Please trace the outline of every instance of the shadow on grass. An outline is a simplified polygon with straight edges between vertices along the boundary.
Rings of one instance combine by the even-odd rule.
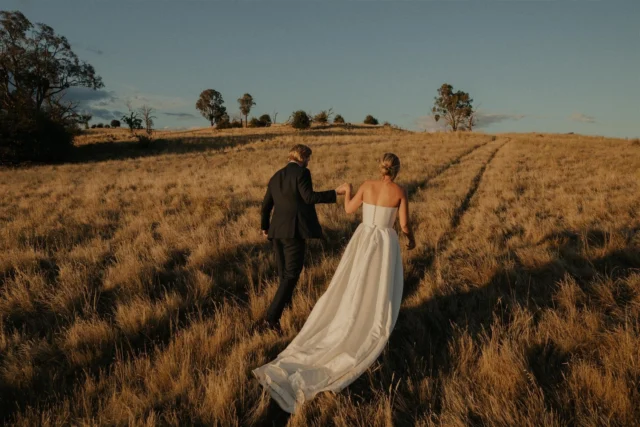
[[[627,247],[609,253],[601,257],[589,259],[580,254],[585,243],[585,239],[563,238],[561,243],[549,250],[558,253],[558,258],[537,268],[529,268],[518,262],[517,255],[511,254],[509,259],[516,260],[514,268],[500,270],[484,286],[446,295],[439,295],[416,307],[401,310],[395,329],[389,342],[390,354],[384,360],[403,361],[390,367],[386,372],[395,372],[395,376],[407,377],[416,372],[428,372],[430,377],[437,382],[442,374],[450,373],[455,362],[449,352],[457,331],[467,331],[474,341],[479,341],[481,334],[490,334],[491,326],[498,317],[505,326],[509,324],[514,315],[515,309],[524,307],[531,311],[537,321],[543,310],[555,308],[554,299],[559,283],[567,277],[571,277],[586,295],[590,308],[606,313],[610,327],[624,323],[624,319],[609,315],[611,308],[599,305],[595,288],[598,277],[607,277],[615,282],[616,307],[622,311],[635,299],[640,298],[638,290],[630,289],[623,281],[631,275],[640,271],[640,248],[632,243],[640,230],[617,230],[621,234],[627,237]],[[564,379],[564,374],[573,354],[561,351],[557,344],[550,340],[543,345],[537,345],[527,350],[528,368],[545,395],[545,403],[567,423],[573,417],[558,399],[557,388]],[[424,402],[414,398],[407,391],[403,397],[409,400],[410,413],[394,412],[397,423],[413,422],[423,411],[441,411],[443,395],[438,394],[437,406],[423,407]],[[548,238],[555,241],[558,236],[604,236],[602,230],[589,230],[584,233],[576,233],[568,230]],[[360,380],[351,387],[366,391],[369,383],[364,380]],[[390,384],[391,378],[379,378],[385,384]],[[421,279],[410,275],[408,281]]]
[[[32,367],[36,373],[29,382],[16,386],[0,383],[0,421],[7,422],[18,412],[30,406],[51,404],[73,393],[88,375],[96,378],[108,371],[116,361],[134,359],[154,349],[163,349],[170,343],[176,331],[188,327],[194,318],[213,318],[221,305],[231,303],[243,306],[249,303],[249,288],[254,284],[274,280],[278,277],[270,240],[258,243],[238,245],[197,267],[202,272],[212,278],[213,286],[203,295],[199,295],[193,286],[196,281],[192,269],[187,267],[190,254],[188,250],[175,250],[169,254],[168,260],[155,272],[151,280],[139,296],[147,299],[152,303],[161,303],[167,294],[176,294],[183,300],[178,307],[170,308],[148,321],[137,330],[124,332],[113,322],[118,307],[131,299],[127,289],[104,289],[102,276],[93,277],[88,285],[92,295],[95,313],[84,313],[108,322],[115,333],[114,339],[95,345],[89,342],[72,351],[87,352],[92,355],[86,363],[73,362],[67,350],[53,338],[71,325],[72,319],[63,317],[43,305],[35,311],[8,313],[3,316],[3,328],[8,335],[20,329],[31,338],[44,338],[50,345],[34,349],[35,353],[31,355]],[[321,251],[331,257],[342,251],[345,244],[344,231],[326,229],[325,233],[329,238],[325,240],[314,240],[309,251]],[[41,269],[55,281],[56,265],[43,264]],[[308,256],[305,265],[309,268],[321,262],[323,257]],[[109,256],[104,259],[103,271],[115,260]],[[225,351],[232,351],[234,342],[233,338],[224,345]],[[269,269],[260,272],[265,257],[269,259]],[[7,360],[0,354],[0,366]]]

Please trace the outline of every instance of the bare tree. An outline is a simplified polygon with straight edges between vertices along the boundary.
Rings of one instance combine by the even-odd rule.
[[[277,123],[276,119],[277,119],[278,112],[274,110],[272,114],[273,124],[276,124]]]
[[[140,112],[145,128],[146,133],[149,137],[152,135],[153,131],[154,120],[156,117],[152,114],[156,111],[145,104],[140,108]]]
[[[84,112],[78,115],[78,123],[83,124],[85,128],[85,129],[89,129],[89,122],[92,118],[92,114],[85,112]]]

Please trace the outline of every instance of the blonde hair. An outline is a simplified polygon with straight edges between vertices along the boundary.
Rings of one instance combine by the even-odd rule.
[[[383,176],[388,176],[392,179],[395,179],[400,169],[400,162],[399,157],[392,153],[385,153],[382,157],[379,162],[380,171]]]
[[[306,163],[309,159],[312,153],[311,148],[302,144],[298,144],[290,149],[288,156],[288,161],[294,161],[302,163]]]

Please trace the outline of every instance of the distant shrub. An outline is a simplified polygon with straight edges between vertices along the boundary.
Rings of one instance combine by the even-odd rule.
[[[92,124],[91,127],[91,129],[94,129],[98,126],[96,124]]]
[[[379,124],[378,120],[371,115],[367,115],[364,120],[364,124],[373,125],[377,125]]]
[[[309,116],[304,110],[299,110],[292,113],[290,120],[291,126],[296,129],[308,129],[311,125],[311,120]]]
[[[337,114],[334,119],[333,122],[333,123],[338,124],[344,124],[345,122],[344,117],[339,114]]]
[[[634,146],[640,146],[640,139],[638,138],[636,138],[632,140],[631,143]]]
[[[391,123],[387,121],[386,120],[383,124],[384,127],[391,127]]]
[[[218,117],[218,119],[213,122],[214,124],[216,129],[227,129],[231,128],[231,125],[229,117],[225,112],[222,116]]]
[[[216,123],[215,124],[215,129],[228,129],[232,127],[231,124],[231,123],[228,119],[224,120],[225,119],[221,120],[220,120]]]
[[[259,120],[265,124],[265,127],[267,127],[271,126],[272,122],[271,118],[269,114],[264,114],[259,117]]]
[[[267,127],[271,126],[271,122],[269,117],[268,115],[264,115],[259,118],[252,117],[248,124],[248,127]]]
[[[104,127],[105,129],[109,129],[112,127],[108,124],[105,124]]]
[[[242,128],[243,126],[242,121],[240,120],[234,120],[232,121],[231,122],[231,128]]]
[[[325,110],[318,112],[313,118],[313,121],[317,123],[324,124],[328,123],[329,119],[329,112]]]
[[[115,119],[110,122],[110,126],[113,128],[119,128],[121,126],[121,122],[119,120],[115,120]]]
[[[98,123],[96,126],[96,127],[102,129],[100,128],[104,128],[104,124],[102,123]]]

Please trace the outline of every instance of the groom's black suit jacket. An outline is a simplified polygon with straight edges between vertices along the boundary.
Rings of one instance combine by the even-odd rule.
[[[269,182],[262,206],[261,225],[262,230],[268,230],[269,239],[300,238],[304,239],[311,238],[322,238],[323,236],[314,205],[320,203],[336,203],[336,194],[334,190],[319,192],[313,192],[311,175],[308,169],[291,161],[287,166],[276,172]],[[274,217],[270,219],[272,209]]]

